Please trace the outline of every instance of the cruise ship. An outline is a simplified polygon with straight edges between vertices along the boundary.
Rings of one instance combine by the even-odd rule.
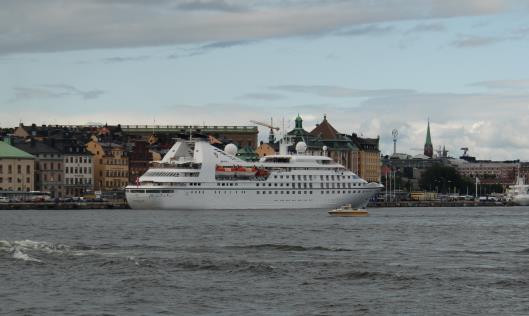
[[[138,179],[135,184],[126,187],[126,196],[129,206],[134,209],[200,210],[227,209],[324,209],[335,208],[345,204],[350,204],[355,208],[365,208],[370,199],[383,187],[377,183],[369,183],[330,158],[325,156],[313,156],[305,154],[307,145],[302,142],[296,143],[296,154],[286,154],[287,143],[281,144],[280,154],[262,157],[259,162],[247,162],[236,157],[237,147],[231,143],[221,150],[213,146],[205,139],[178,139],[161,161],[152,163],[147,172]]]

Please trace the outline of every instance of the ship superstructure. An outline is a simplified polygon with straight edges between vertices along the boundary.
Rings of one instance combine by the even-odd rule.
[[[305,144],[297,143],[298,154],[286,154],[283,148],[281,154],[261,158],[259,162],[247,162],[235,157],[237,149],[234,145],[228,145],[224,151],[209,144],[206,140],[200,139],[189,140],[179,139],[160,162],[152,162],[149,170],[139,178],[136,184],[127,186],[126,191],[127,201],[132,209],[166,209],[185,210],[226,209],[292,209],[331,208],[350,203],[355,208],[364,208],[372,196],[382,188],[379,183],[368,183],[327,156],[312,156],[304,154]]]

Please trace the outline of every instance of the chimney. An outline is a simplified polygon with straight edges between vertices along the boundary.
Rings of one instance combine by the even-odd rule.
[[[3,139],[4,142],[10,145],[12,145],[12,140],[10,136],[5,136]]]

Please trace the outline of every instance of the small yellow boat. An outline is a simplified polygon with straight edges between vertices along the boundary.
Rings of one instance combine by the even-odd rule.
[[[332,216],[347,217],[364,217],[369,215],[368,211],[364,209],[353,209],[350,203],[339,208],[332,210],[328,211],[328,214]]]

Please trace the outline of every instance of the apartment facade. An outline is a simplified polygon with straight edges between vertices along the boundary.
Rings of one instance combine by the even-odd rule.
[[[35,190],[35,181],[34,177],[35,171],[35,157],[30,154],[10,145],[10,142],[0,141],[0,191],[25,191],[27,192]]]

